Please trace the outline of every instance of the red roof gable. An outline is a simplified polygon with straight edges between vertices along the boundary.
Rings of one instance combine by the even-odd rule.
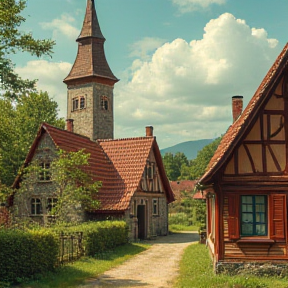
[[[150,150],[156,145],[156,140],[152,137],[133,138],[117,140],[109,140],[96,142],[92,141],[87,137],[71,132],[57,128],[43,122],[36,138],[33,143],[25,161],[25,165],[31,162],[36,148],[43,134],[48,132],[56,147],[66,151],[77,151],[85,148],[85,152],[90,154],[89,165],[86,169],[95,175],[95,180],[102,181],[102,186],[98,192],[97,197],[101,203],[100,211],[123,211],[128,209],[131,198],[137,189],[143,173]],[[174,200],[172,191],[170,187],[165,187],[167,198],[170,202]],[[166,175],[161,172],[162,180],[168,182]],[[17,177],[14,183],[15,188],[19,181],[19,177]],[[161,158],[160,167],[162,162]]]
[[[253,116],[257,113],[263,102],[269,94],[269,92],[273,85],[277,80],[282,71],[287,67],[288,59],[288,43],[287,43],[266,75],[258,88],[256,92],[239,118],[231,125],[222,139],[214,155],[210,161],[207,167],[205,174],[200,178],[199,182],[203,184],[208,184],[213,182],[213,176],[223,165],[231,154],[235,146],[241,138],[244,133],[254,117]]]
[[[191,192],[191,194],[194,190],[194,187],[197,181],[193,180],[181,180],[179,181],[170,181],[170,184],[174,194],[177,200],[181,198],[181,191]]]

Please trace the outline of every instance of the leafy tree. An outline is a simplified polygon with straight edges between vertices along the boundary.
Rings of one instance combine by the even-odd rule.
[[[211,143],[207,145],[201,150],[197,153],[197,156],[195,160],[192,160],[190,171],[190,175],[191,179],[196,179],[202,176],[205,172],[206,168],[214,154],[221,140],[221,137],[220,137],[216,139]]]
[[[171,153],[165,153],[165,155],[163,157],[163,162],[167,176],[169,180],[174,181],[178,179],[178,178],[181,174],[181,169],[182,165],[188,165],[189,162],[187,158],[184,153],[180,152],[177,152],[175,155]]]
[[[0,181],[8,186],[12,184],[17,174],[19,169],[23,163],[33,141],[42,122],[47,122],[60,128],[64,128],[65,124],[63,120],[58,118],[57,113],[58,106],[56,102],[50,98],[46,92],[40,92],[39,94],[35,93],[31,93],[28,95],[23,95],[16,104],[7,99],[0,98],[0,162]]]
[[[52,48],[55,43],[50,40],[38,40],[34,39],[31,33],[26,33],[18,29],[26,19],[20,13],[26,8],[26,0],[1,0],[0,3],[0,72],[2,88],[6,93],[6,95],[13,99],[17,99],[19,95],[28,90],[34,89],[36,80],[24,80],[15,73],[14,66],[9,56],[18,52],[27,52],[34,56],[40,57],[42,55],[46,55],[51,56],[52,52]]]
[[[101,186],[101,182],[95,180],[93,175],[88,172],[89,160],[90,154],[84,152],[84,150],[80,150],[76,152],[67,152],[63,150],[56,151],[55,159],[52,161],[50,169],[51,179],[54,187],[53,198],[58,200],[51,211],[47,210],[48,203],[41,201],[44,224],[45,226],[47,223],[47,216],[54,215],[58,223],[59,222],[71,222],[71,220],[76,213],[83,211],[82,208],[86,211],[91,211],[99,208],[99,202],[96,198],[96,194]],[[38,181],[39,174],[43,173],[44,171],[40,164],[35,159],[29,166],[23,169],[22,174],[22,179],[20,187],[17,191],[16,196],[20,202],[24,203],[33,195],[35,185]],[[29,206],[26,209],[26,214],[29,214]]]

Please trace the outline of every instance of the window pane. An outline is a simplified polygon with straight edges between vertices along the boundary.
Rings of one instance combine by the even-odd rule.
[[[265,205],[259,204],[260,205],[255,205],[256,211],[257,212],[265,212]]]
[[[265,204],[265,196],[255,196],[255,203],[258,204],[260,203]]]
[[[252,223],[253,221],[253,214],[246,213],[242,215],[242,222],[248,223]]]
[[[259,224],[261,225],[256,225],[256,235],[266,235],[266,225],[264,224]]]
[[[242,233],[246,235],[252,235],[253,233],[253,224],[243,224],[242,227]]]

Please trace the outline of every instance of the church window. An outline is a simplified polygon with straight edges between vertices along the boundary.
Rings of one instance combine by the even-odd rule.
[[[31,201],[31,214],[34,215],[38,215],[42,214],[42,209],[41,200],[38,198],[32,198]]]
[[[80,109],[84,109],[85,107],[85,98],[86,97],[82,96],[80,98]]]
[[[43,163],[40,163],[40,167],[39,178],[40,181],[50,181],[51,179],[50,163],[45,162],[41,162]]]
[[[102,96],[101,101],[101,110],[108,111],[109,109],[109,105],[108,98],[106,96]]]
[[[78,96],[77,98],[73,98],[73,111],[78,110],[79,100]]]
[[[72,99],[72,111],[75,111],[80,109],[84,109],[86,106],[86,100],[85,96],[77,96]]]

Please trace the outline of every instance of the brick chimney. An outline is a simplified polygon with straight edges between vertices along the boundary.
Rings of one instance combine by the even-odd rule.
[[[146,137],[150,137],[153,136],[153,126],[146,126]]]
[[[243,105],[243,96],[233,96],[232,99],[232,109],[233,123],[235,122],[242,113]]]
[[[75,120],[71,119],[66,119],[66,130],[70,132],[73,132],[74,128],[73,121]]]

